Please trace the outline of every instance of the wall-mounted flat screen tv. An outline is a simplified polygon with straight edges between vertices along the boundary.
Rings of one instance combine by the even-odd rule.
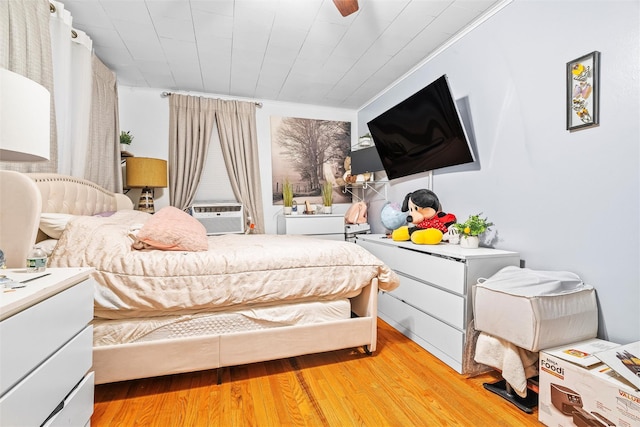
[[[448,83],[447,76],[443,75],[420,91],[368,122],[368,127],[387,176],[390,180],[436,169],[474,162],[474,156]]]

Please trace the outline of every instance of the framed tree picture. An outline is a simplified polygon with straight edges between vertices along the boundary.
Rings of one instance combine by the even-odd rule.
[[[566,85],[567,103],[566,107],[567,121],[567,130],[571,131],[594,126],[599,124],[599,82],[600,52],[595,51],[567,63],[566,68]]]
[[[332,187],[332,203],[351,203],[351,195],[342,191],[345,158],[350,155],[351,141],[351,123],[347,122],[288,117],[271,116],[272,166],[272,192],[274,205],[283,204],[283,187],[285,182],[290,183],[294,200],[298,206],[307,202],[318,205],[323,202],[323,188],[328,184]]]

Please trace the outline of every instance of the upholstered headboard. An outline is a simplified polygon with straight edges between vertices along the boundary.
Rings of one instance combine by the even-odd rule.
[[[48,173],[28,173],[27,175],[33,179],[41,194],[42,204],[42,212],[63,213],[78,215],[93,215],[104,212],[126,209],[133,209],[133,203],[128,197],[122,194],[109,192],[96,184],[84,179],[63,175]]]
[[[58,174],[40,173],[30,173],[26,174],[9,171],[0,171],[0,247],[5,253],[8,268],[24,267],[27,254],[34,243],[43,239],[46,235],[38,230],[41,212],[62,213],[77,215],[93,215],[104,212],[126,209],[133,209],[133,204],[129,198],[122,194],[112,193],[87,180]]]
[[[125,195],[111,192],[90,181],[75,177],[50,173],[28,173],[27,175],[34,181],[40,193],[42,202],[42,213],[60,213],[76,215],[93,215],[101,213],[133,208],[133,202]],[[49,237],[39,230],[36,238],[37,242]]]

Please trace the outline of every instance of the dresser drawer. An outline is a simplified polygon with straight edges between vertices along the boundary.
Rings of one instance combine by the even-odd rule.
[[[364,248],[372,254],[377,257],[381,260],[392,269],[396,270],[398,269],[394,266],[395,260],[403,254],[403,250],[397,246],[382,244],[384,243],[376,243],[365,240],[358,238],[356,241],[356,243]],[[382,238],[379,240],[384,241],[389,240],[385,238]]]
[[[462,371],[462,360],[464,344],[464,333],[406,304],[387,293],[383,292],[379,295],[379,311],[382,318],[389,317],[391,325],[408,337],[415,341],[437,357],[459,372]]]
[[[0,335],[2,342],[0,349],[0,396],[28,374],[37,366],[85,327],[93,319],[93,300],[94,284],[93,279],[88,279],[0,322]]]
[[[412,278],[399,274],[400,278],[400,286],[390,293],[394,296],[430,315],[463,331],[466,326],[466,298],[443,290],[418,281]]]
[[[82,426],[89,422],[93,412],[94,400],[94,373],[90,372],[85,377],[71,393],[65,398],[63,408],[43,424],[43,427]]]
[[[4,395],[0,399],[0,426],[37,426],[41,425],[85,375],[92,365],[92,347],[93,331],[91,326],[87,326],[81,332]]]
[[[465,263],[429,254],[424,252],[420,252],[391,245],[373,243],[365,241],[357,242],[370,252],[385,262],[391,268],[396,271],[429,283],[461,295],[466,295],[466,267]]]
[[[285,221],[286,227],[285,234],[319,235],[320,234],[340,234],[344,235],[345,225],[344,216],[326,215],[316,214],[318,215],[300,215],[286,216]]]

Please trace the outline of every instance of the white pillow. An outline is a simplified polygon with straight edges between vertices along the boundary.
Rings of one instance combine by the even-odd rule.
[[[37,243],[36,246],[43,250],[46,253],[47,257],[51,256],[51,255],[57,244],[58,240],[54,239],[47,239]]]
[[[59,239],[67,224],[71,220],[77,216],[71,214],[55,213],[41,213],[40,219],[40,223],[39,228],[48,236],[54,239]]]

